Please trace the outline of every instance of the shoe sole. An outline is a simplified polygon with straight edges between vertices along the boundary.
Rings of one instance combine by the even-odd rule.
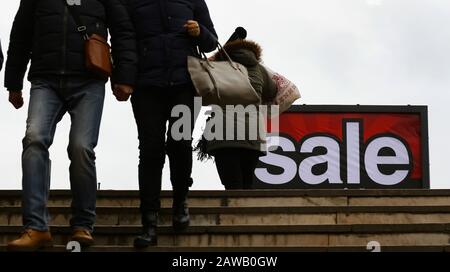
[[[150,243],[144,242],[136,242],[135,240],[134,244],[133,244],[136,249],[141,250],[145,249],[149,247],[153,247],[157,246],[158,243],[157,240],[154,241]]]
[[[70,241],[74,241],[79,243],[81,247],[89,247],[93,245],[94,245],[94,240],[92,239],[88,239],[72,237],[69,241],[70,243]]]

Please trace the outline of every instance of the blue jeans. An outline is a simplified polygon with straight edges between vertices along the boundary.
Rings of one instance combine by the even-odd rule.
[[[97,184],[94,147],[95,149],[98,139],[105,94],[105,82],[100,80],[60,77],[33,80],[31,89],[27,123],[26,135],[23,141],[22,165],[23,175],[22,185],[23,189],[22,205],[23,213],[23,222],[25,229],[31,229],[42,231],[48,231],[49,214],[46,206],[50,188],[50,178],[51,162],[49,158],[49,148],[52,144],[57,124],[67,112],[71,115],[71,125],[68,152],[70,162],[70,182],[73,198],[71,207],[73,216],[70,222],[72,228],[82,228],[92,231],[95,220],[96,194]]]

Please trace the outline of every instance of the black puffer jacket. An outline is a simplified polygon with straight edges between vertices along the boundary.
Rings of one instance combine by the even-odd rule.
[[[3,66],[3,62],[4,60],[1,44],[1,40],[0,43],[0,72]]]
[[[15,91],[22,90],[24,77],[28,63],[31,58],[31,65],[28,79],[32,79],[43,75],[67,75],[92,77],[93,75],[86,69],[84,59],[84,41],[81,35],[76,30],[76,24],[63,0],[21,0],[19,9],[16,15],[12,28],[5,75],[5,87],[9,90]],[[95,33],[107,38],[108,28],[111,35],[112,51],[114,62],[113,80],[117,83],[134,85],[136,80],[137,64],[135,33],[123,0],[81,0],[81,6],[77,6],[83,22],[87,27],[89,34]]]
[[[140,86],[153,86],[164,87],[189,83],[191,80],[187,68],[187,56],[196,54],[196,47],[205,52],[211,52],[216,48],[217,42],[217,35],[210,17],[209,11],[204,0],[126,0],[129,7],[129,11],[135,27],[138,42],[139,62],[139,77],[138,81]],[[201,33],[200,37],[196,38],[189,37],[183,27],[188,20],[194,20],[199,22],[201,29]]]

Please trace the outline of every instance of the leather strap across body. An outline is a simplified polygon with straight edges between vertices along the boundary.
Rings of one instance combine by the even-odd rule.
[[[98,34],[89,34],[85,25],[82,20],[77,6],[73,6],[69,4],[67,0],[62,0],[67,7],[77,26],[77,30],[85,41],[85,58],[86,68],[90,71],[99,76],[103,78],[109,78],[112,74],[113,67],[112,62],[110,46],[105,38]]]

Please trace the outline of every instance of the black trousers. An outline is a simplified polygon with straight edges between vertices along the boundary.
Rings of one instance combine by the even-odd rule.
[[[170,177],[174,193],[174,204],[185,199],[193,182],[191,177],[192,169],[192,134],[196,117],[194,114],[194,87],[190,84],[166,88],[153,87],[146,89],[138,89],[133,95],[131,99],[133,110],[137,125],[139,138],[139,149],[140,153],[139,162],[139,183],[141,206],[141,211],[143,215],[154,212],[158,212],[161,206],[160,197],[162,178],[162,171],[164,166],[166,153],[168,155],[170,166]],[[190,115],[191,123],[189,127],[183,129],[190,129],[190,136],[189,140],[175,140],[170,133],[173,125],[180,118],[175,118],[171,117],[172,108],[177,105],[182,105],[187,106],[192,114]],[[167,128],[167,121],[169,124]]]
[[[245,190],[253,188],[253,184],[254,172],[261,155],[260,152],[248,149],[234,148],[225,148],[215,151],[215,162],[222,184],[225,186],[226,190]]]

